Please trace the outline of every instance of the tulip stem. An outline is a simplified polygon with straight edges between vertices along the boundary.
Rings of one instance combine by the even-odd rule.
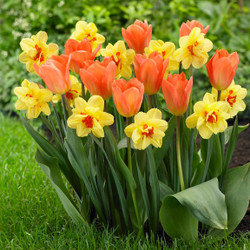
[[[180,143],[180,116],[177,116],[176,119],[176,144],[177,160],[178,170],[179,174],[181,189],[181,191],[185,190],[185,186],[183,176],[182,165],[181,160]]]
[[[179,66],[179,75],[182,71],[182,63],[180,61]]]
[[[131,153],[131,140],[128,136],[127,138],[127,151],[128,161],[128,165],[131,175],[133,176],[132,160]],[[137,221],[139,226],[141,226],[140,216],[139,214],[136,198],[135,190],[133,190],[132,193],[132,198],[134,205],[134,207],[136,215]],[[126,119],[126,125],[127,127],[130,123],[130,119],[128,116]]]
[[[220,101],[221,94],[221,90],[218,90],[217,101]]]
[[[68,114],[71,115],[72,113],[70,106],[65,94],[61,97],[64,99],[64,103],[66,107]]]
[[[82,86],[82,97],[85,101],[85,88],[83,83],[81,84]]]
[[[148,109],[149,111],[152,107],[152,95],[148,95]]]
[[[189,107],[189,115],[191,115],[192,111],[192,90],[190,94]],[[193,78],[193,70],[192,65],[190,65],[189,70],[189,80],[192,76]]]

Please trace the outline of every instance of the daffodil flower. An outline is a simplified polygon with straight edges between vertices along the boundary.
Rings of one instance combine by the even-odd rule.
[[[114,123],[114,117],[110,114],[103,112],[104,106],[104,101],[101,96],[94,95],[86,102],[83,98],[79,97],[75,99],[75,107],[76,108],[72,109],[73,114],[68,118],[67,123],[70,128],[75,129],[78,137],[84,137],[88,135],[88,134],[92,132],[94,136],[99,137],[104,137],[103,127],[111,125]]]
[[[194,113],[187,118],[186,120],[186,124],[188,128],[197,128],[201,137],[204,139],[208,139],[213,135],[211,134],[216,134],[222,132],[227,128],[227,124],[226,119],[230,118],[227,112],[228,105],[226,102],[218,101],[220,102],[215,101],[213,95],[209,93],[206,93],[202,101],[195,103],[194,108]]]
[[[97,33],[98,30],[95,24],[93,23],[88,23],[84,21],[78,21],[76,24],[75,29],[76,30],[72,33],[71,38],[76,40],[79,42],[80,42],[85,38],[86,38],[91,42],[92,50],[93,52],[101,43],[102,45],[105,41],[105,37]]]
[[[30,82],[26,79],[22,82],[21,87],[16,87],[14,91],[18,98],[17,102],[15,104],[15,108],[18,110],[27,110],[26,115],[27,119],[37,118],[40,114],[42,111],[45,115],[49,116],[51,112],[49,107],[48,102],[50,102],[52,98],[52,92],[47,89],[41,89],[38,84],[34,83],[35,82]]]
[[[70,76],[71,86],[68,92],[65,93],[65,95],[71,107],[72,106],[74,105],[74,100],[82,94],[82,88],[81,84],[75,76],[71,75]],[[59,103],[57,102],[61,101],[61,95],[57,94],[55,95],[54,95],[52,99],[53,103]]]
[[[113,45],[109,43],[106,48],[101,50],[101,54],[102,56],[111,57],[114,62],[115,62],[117,66],[116,75],[117,78],[123,77],[128,78],[130,78],[132,74],[131,64],[133,63],[133,58],[135,54],[135,52],[132,48],[127,50],[124,42],[120,40]]]
[[[179,63],[178,61],[174,59],[173,55],[175,51],[175,47],[174,43],[170,42],[165,42],[161,40],[151,40],[148,47],[145,48],[145,53],[147,57],[153,52],[157,51],[162,57],[165,61],[168,57],[169,59],[169,63],[167,69],[168,70],[175,70],[179,68]]]
[[[230,118],[234,117],[240,111],[244,111],[246,107],[246,105],[243,100],[246,97],[247,93],[247,89],[243,88],[239,85],[235,85],[234,79],[227,89],[221,91],[221,93],[220,100],[228,103],[227,107],[227,112],[230,116]],[[212,93],[215,99],[217,99],[218,91],[214,88],[212,88]]]
[[[162,145],[162,139],[165,135],[164,131],[166,131],[168,127],[168,123],[166,121],[162,120],[162,114],[160,110],[153,108],[155,109],[150,109],[147,113],[141,112],[138,113],[134,118],[134,123],[133,123],[129,125],[124,129],[125,133],[128,137],[132,138],[133,143],[135,148],[140,150],[144,150],[146,148],[151,144],[155,147],[160,148]]]
[[[48,39],[47,33],[43,31],[39,31],[36,35],[31,36],[31,38],[25,38],[21,40],[20,45],[23,51],[19,56],[19,58],[20,62],[25,63],[27,71],[32,72],[30,73],[35,73],[35,71],[33,67],[33,64],[37,64],[39,66],[44,63],[45,63],[47,59],[54,55],[58,55],[58,45],[54,43],[46,44]]]
[[[208,39],[204,38],[205,34],[201,33],[201,29],[197,27],[194,27],[188,36],[184,36],[180,37],[179,42],[180,48],[175,51],[173,56],[177,61],[182,62],[182,64],[184,68],[185,69],[189,68],[191,64],[194,68],[199,68],[203,66],[207,61],[208,60],[208,56],[207,52],[209,52],[213,47],[213,43]]]

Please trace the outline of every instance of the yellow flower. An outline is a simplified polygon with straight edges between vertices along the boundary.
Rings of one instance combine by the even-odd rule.
[[[80,42],[85,38],[86,38],[90,41],[92,46],[92,50],[94,51],[98,45],[103,44],[105,41],[105,37],[97,33],[98,30],[97,29],[96,25],[93,23],[88,23],[84,21],[78,21],[76,24],[75,29],[76,30],[72,33],[71,38],[76,40],[79,42]]]
[[[227,128],[227,124],[226,119],[230,117],[227,113],[227,108],[228,104],[225,102],[220,101],[218,102],[215,101],[213,95],[209,93],[206,93],[202,101],[195,103],[194,108],[194,113],[187,118],[186,120],[186,124],[188,128],[192,128],[196,127],[198,130],[201,137],[205,139],[209,139],[212,135],[212,134],[216,134],[220,132],[222,132]]]
[[[40,114],[42,111],[45,115],[49,116],[51,112],[49,107],[48,102],[50,102],[52,98],[52,92],[47,89],[41,89],[37,83],[27,81],[26,79],[22,82],[21,87],[16,87],[13,92],[17,95],[18,99],[16,103],[15,104],[15,108],[18,110],[27,110],[26,115],[27,119],[37,118]]]
[[[72,105],[73,107],[75,98],[80,97],[78,96],[82,94],[82,86],[80,82],[78,80],[76,76],[70,75],[71,85],[71,86],[68,92],[65,93],[65,95],[71,107]],[[57,94],[55,95],[54,95],[52,99],[53,103],[59,103],[57,102],[61,101],[61,95]],[[85,92],[86,94],[86,91]]]
[[[113,45],[109,43],[106,48],[101,50],[101,55],[104,56],[111,57],[114,62],[115,62],[117,66],[116,75],[117,78],[123,77],[126,78],[130,78],[132,74],[131,64],[133,63],[133,58],[136,52],[132,49],[126,49],[125,44],[123,41],[119,40]]]
[[[145,53],[147,57],[153,52],[156,51],[162,56],[165,61],[168,57],[169,59],[169,64],[167,69],[170,70],[175,70],[179,68],[179,62],[174,59],[173,55],[175,50],[175,46],[174,43],[170,42],[165,42],[165,43],[161,40],[151,40],[149,46],[145,48]]]
[[[180,37],[179,42],[180,48],[175,51],[174,53],[174,57],[177,61],[181,61],[184,68],[185,69],[189,68],[191,64],[194,68],[199,68],[204,65],[207,61],[208,60],[208,56],[207,52],[209,52],[213,47],[213,43],[208,39],[204,38],[205,34],[201,32],[200,28],[195,27],[188,36],[184,36]]]
[[[104,137],[104,133],[103,128],[105,126],[112,125],[114,122],[114,117],[110,114],[103,112],[104,106],[104,101],[101,97],[97,95],[93,95],[87,102],[83,99],[79,97],[75,99],[75,108],[72,110],[73,114],[68,118],[67,123],[70,128],[76,129],[77,136],[81,137],[85,137],[91,132],[97,137]]]
[[[134,118],[134,123],[133,123],[126,127],[124,131],[127,136],[132,138],[134,145],[135,148],[140,150],[144,150],[146,148],[151,144],[155,147],[159,148],[160,147],[162,146],[162,139],[165,135],[164,131],[166,131],[168,127],[168,123],[166,121],[162,120],[162,114],[160,110],[153,108],[154,109],[150,109],[147,113],[139,112]]]
[[[31,38],[25,38],[21,40],[20,45],[23,51],[19,56],[19,58],[20,62],[25,63],[27,71],[32,72],[30,73],[35,73],[33,66],[34,63],[40,66],[41,64],[45,63],[47,59],[54,55],[58,55],[58,45],[54,43],[46,44],[48,39],[47,33],[43,31],[39,31],[36,35],[31,36]]]
[[[247,89],[243,88],[239,85],[235,85],[234,79],[227,89],[221,91],[221,95],[220,100],[228,103],[227,107],[227,112],[230,116],[230,118],[234,117],[239,111],[244,111],[246,107],[246,105],[243,100],[246,97],[247,93]],[[217,99],[218,91],[214,88],[212,88],[212,93],[214,97],[214,99]]]

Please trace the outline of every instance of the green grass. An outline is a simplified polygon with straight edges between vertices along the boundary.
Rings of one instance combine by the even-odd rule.
[[[171,244],[159,239],[154,241],[147,238],[137,238],[133,235],[118,237],[113,230],[101,229],[97,230],[94,226],[86,227],[80,227],[73,224],[65,212],[60,202],[49,181],[34,161],[34,155],[36,146],[20,122],[12,118],[4,118],[0,113],[0,249],[163,249],[201,249],[250,249],[250,233],[235,235],[222,241],[218,241],[210,238],[201,238],[199,242],[196,242],[189,245],[182,241],[175,241]]]

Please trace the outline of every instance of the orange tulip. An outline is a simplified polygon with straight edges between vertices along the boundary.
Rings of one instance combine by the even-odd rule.
[[[115,104],[116,107],[118,111],[122,116],[129,117],[134,116],[139,110],[141,106],[143,98],[144,88],[143,84],[138,80],[136,78],[132,78],[127,82],[126,80],[122,79],[115,80],[112,85],[113,97]]]
[[[127,44],[128,44],[129,48],[135,50],[136,53],[140,53],[140,54],[144,53],[144,48],[149,46],[149,43],[151,39],[152,33],[152,26],[148,24],[146,20],[143,22],[136,20],[134,23],[134,24],[128,26],[127,29],[122,28],[122,35]]]
[[[113,62],[111,58],[104,58],[103,62],[96,61],[91,64],[85,69],[84,68],[80,69],[80,76],[83,83],[88,90],[92,95],[99,95],[105,100],[109,98],[112,94],[112,82],[114,81],[116,73],[116,66],[115,62]]]
[[[207,26],[207,27],[203,29],[203,25],[198,21],[196,20],[192,20],[190,23],[189,19],[186,23],[183,22],[180,28],[179,34],[181,38],[183,36],[188,36],[191,32],[193,28],[197,27],[200,28],[201,32],[202,33],[206,34],[209,28],[209,26]]]
[[[137,54],[134,57],[134,69],[136,78],[144,84],[144,92],[149,95],[151,95],[156,94],[159,90],[161,86],[161,84],[169,62],[169,59],[163,60],[163,59],[158,52],[154,52],[150,54],[148,58],[145,55]]]
[[[71,55],[71,57],[70,70],[79,75],[79,71],[81,67],[82,68],[86,67],[86,62],[89,60],[94,60],[97,54],[101,47],[101,43],[92,53],[92,49],[91,42],[86,38],[79,42],[73,39],[68,39],[66,43],[65,44],[65,55]]]
[[[193,80],[192,76],[188,81],[185,77],[184,71],[180,74],[176,74],[168,76],[167,80],[163,80],[162,85],[162,89],[165,100],[168,108],[171,113],[177,116],[179,116],[185,113],[188,107],[191,92],[193,84]]]
[[[71,58],[64,55],[60,55],[62,56],[53,56],[40,66],[39,66],[35,64],[33,66],[38,75],[42,78],[46,85],[48,89],[52,92],[56,94],[62,94],[67,93],[71,86],[71,83],[69,73],[69,67]]]
[[[213,87],[218,90],[223,90],[229,87],[235,75],[239,62],[239,57],[237,53],[238,52],[232,52],[234,53],[230,54],[224,49],[220,50],[217,50],[216,52],[210,60],[206,65],[210,82]]]

